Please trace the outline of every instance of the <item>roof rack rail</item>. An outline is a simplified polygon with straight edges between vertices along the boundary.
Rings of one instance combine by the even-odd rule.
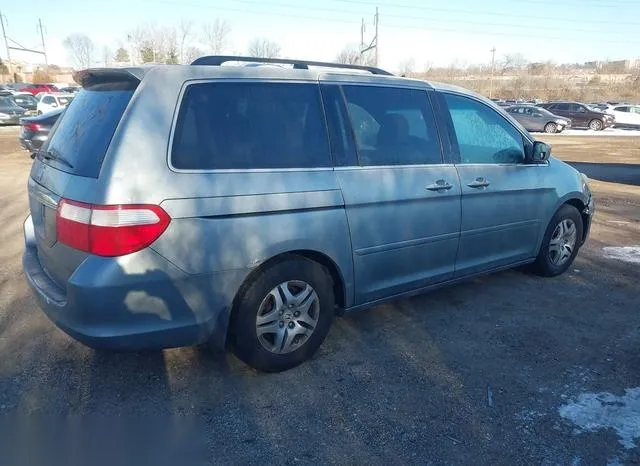
[[[190,65],[200,65],[219,66],[224,63],[237,61],[238,62],[260,63],[273,64],[292,64],[294,69],[303,69],[308,70],[310,66],[346,69],[366,71],[376,75],[384,75],[391,76],[394,74],[376,67],[360,65],[343,64],[302,60],[285,59],[275,58],[263,58],[240,56],[202,56],[193,61]]]

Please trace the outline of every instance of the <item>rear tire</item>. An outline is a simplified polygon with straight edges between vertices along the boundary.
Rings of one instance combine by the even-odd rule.
[[[332,279],[324,267],[308,259],[298,256],[293,255],[262,270],[242,288],[236,301],[231,318],[229,340],[234,353],[244,362],[255,369],[266,372],[277,372],[293,368],[310,358],[320,346],[328,334],[335,311],[335,299]]]
[[[604,124],[602,120],[596,119],[594,119],[589,122],[589,128],[592,130],[596,131],[600,131],[604,128]]]
[[[545,133],[554,133],[558,132],[556,123],[550,122],[545,125],[544,130]]]
[[[542,242],[539,253],[533,266],[533,270],[536,274],[547,277],[551,277],[559,275],[565,272],[572,264],[576,256],[581,245],[583,230],[582,218],[578,210],[573,205],[565,204],[558,210],[549,223]]]

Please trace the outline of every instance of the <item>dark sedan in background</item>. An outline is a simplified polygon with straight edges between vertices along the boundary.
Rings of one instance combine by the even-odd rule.
[[[576,102],[563,101],[561,102],[551,102],[537,105],[557,115],[571,119],[573,127],[586,127],[595,131],[600,131],[615,124],[615,118],[599,110],[594,109],[584,104]]]
[[[504,109],[528,131],[534,132],[559,133],[571,126],[571,120],[554,114],[543,108],[538,107],[534,105],[515,105]]]
[[[8,96],[0,97],[0,125],[14,124],[18,124],[20,119],[24,116],[26,110],[16,104],[12,97]]]
[[[43,115],[24,118],[20,120],[21,127],[19,137],[20,144],[24,149],[29,151],[33,154],[39,151],[44,143],[48,140],[49,132],[65,109],[58,109]]]
[[[22,94],[16,94],[11,97],[16,104],[26,110],[25,115],[26,116],[36,115],[37,111],[37,106],[38,100],[32,95],[28,93]]]

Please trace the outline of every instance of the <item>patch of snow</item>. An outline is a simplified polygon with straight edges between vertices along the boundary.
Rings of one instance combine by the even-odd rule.
[[[626,389],[624,396],[617,396],[607,392],[599,393],[582,393],[577,399],[558,408],[560,416],[571,421],[579,427],[578,432],[591,432],[603,429],[614,429],[619,437],[619,442],[628,450],[636,447],[635,439],[640,437],[640,387]]]
[[[604,247],[603,249],[604,257],[610,259],[619,260],[625,262],[640,264],[640,246],[636,246],[616,247],[610,246],[612,247]]]

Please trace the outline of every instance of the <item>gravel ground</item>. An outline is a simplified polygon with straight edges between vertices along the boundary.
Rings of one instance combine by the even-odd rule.
[[[253,372],[231,355],[214,356],[194,347],[159,352],[110,354],[93,351],[67,337],[48,321],[29,294],[21,270],[22,237],[21,224],[27,213],[25,186],[31,159],[17,148],[15,128],[0,130],[0,418],[17,420],[51,418],[75,419],[118,418],[137,431],[136,442],[153,441],[154,449],[179,454],[180,446],[207,462],[237,464],[329,463],[342,464],[541,464],[592,465],[640,463],[640,453],[635,442],[640,433],[639,264],[621,260],[634,253],[613,255],[604,247],[640,247],[640,138],[587,138],[575,136],[544,136],[554,145],[554,153],[575,163],[602,164],[603,171],[589,165],[598,207],[591,238],[568,273],[555,279],[541,279],[516,270],[481,278],[415,298],[401,300],[337,319],[327,340],[313,360],[287,373],[268,375]],[[17,454],[46,452],[43,437],[13,444],[3,436],[5,447]],[[127,430],[112,429],[102,440],[122,437]],[[152,464],[183,464],[169,455]],[[159,433],[170,431],[172,443]],[[607,165],[624,164],[612,172]]]

